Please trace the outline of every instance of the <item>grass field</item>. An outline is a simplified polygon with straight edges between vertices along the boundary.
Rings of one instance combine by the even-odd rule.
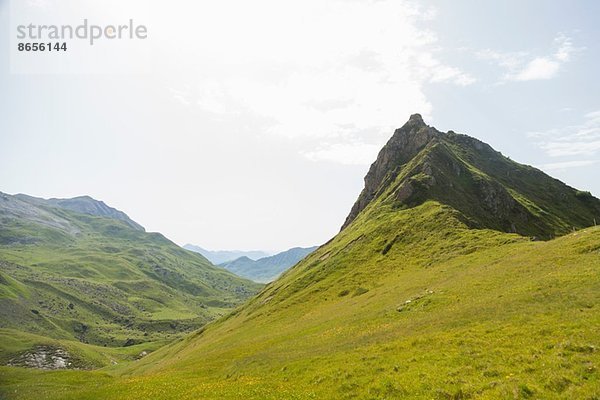
[[[534,242],[516,235],[487,230],[468,229],[450,208],[431,201],[415,208],[391,213],[382,207],[343,232],[229,316],[142,359],[102,370],[46,372],[9,368],[1,368],[2,394],[5,398],[76,399],[114,398],[125,399],[152,398],[176,399],[216,398],[349,398],[398,398],[435,399],[492,398],[594,399],[600,396],[599,354],[600,228],[590,228],[547,242]]]

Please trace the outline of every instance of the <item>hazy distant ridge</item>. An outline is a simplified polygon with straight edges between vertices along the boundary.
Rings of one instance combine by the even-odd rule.
[[[258,282],[265,283],[275,280],[281,274],[296,264],[318,248],[317,246],[306,248],[296,247],[269,257],[265,257],[257,260],[253,260],[244,256],[232,261],[220,264],[224,268],[238,275]]]
[[[251,251],[229,250],[215,251],[207,250],[199,246],[191,244],[187,244],[182,247],[184,248],[202,255],[214,264],[219,264],[237,259],[241,257],[247,257],[252,260],[257,260],[269,256],[269,254],[263,251]]]

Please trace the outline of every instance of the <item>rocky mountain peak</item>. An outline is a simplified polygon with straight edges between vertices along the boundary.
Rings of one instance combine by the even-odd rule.
[[[459,212],[464,222],[470,227],[491,229],[545,239],[549,239],[569,232],[574,228],[592,226],[600,217],[600,201],[588,193],[576,190],[530,166],[519,164],[502,155],[487,144],[472,137],[451,131],[443,133],[427,125],[419,114],[414,114],[402,127],[396,130],[371,166],[365,178],[365,186],[342,227],[347,227],[371,203],[376,201],[396,209],[417,207],[427,201],[434,201],[450,207]]]
[[[408,124],[416,125],[420,125],[424,126],[426,125],[421,115],[422,114],[416,113],[411,115],[407,123]]]
[[[405,124],[400,128],[395,130],[393,135],[379,153],[377,159],[371,166],[365,178],[365,187],[353,207],[342,228],[346,227],[368,204],[376,195],[383,186],[384,181],[391,179],[399,166],[408,162],[420,152],[423,148],[443,134],[435,129],[427,125],[420,114],[413,114]]]

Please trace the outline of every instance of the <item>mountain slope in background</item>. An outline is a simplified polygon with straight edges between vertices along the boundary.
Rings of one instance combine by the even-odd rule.
[[[143,227],[131,219],[123,212],[108,206],[102,201],[95,200],[89,196],[81,196],[69,199],[57,199],[53,198],[48,200],[34,197],[23,194],[17,194],[15,197],[24,201],[27,203],[41,205],[39,206],[49,205],[73,211],[84,214],[106,217],[119,220],[125,222],[127,225],[136,230],[145,231]]]
[[[306,248],[296,247],[269,257],[264,257],[257,260],[253,260],[245,256],[219,265],[220,266],[239,276],[247,278],[256,282],[267,283],[273,281],[281,274],[304,258],[318,248],[317,246]]]
[[[252,260],[257,260],[261,258],[269,256],[269,254],[265,252],[261,251],[247,251],[229,250],[215,251],[207,250],[199,246],[194,245],[190,244],[186,244],[182,248],[201,254],[206,258],[212,263],[216,265],[220,264],[237,259],[241,257],[247,257]]]
[[[380,153],[367,176],[365,188],[339,234],[288,271],[233,313],[137,362],[105,373],[36,373],[0,367],[0,378],[8,382],[0,391],[7,398],[28,398],[43,392],[48,399],[103,398],[135,399],[140,397],[226,399],[336,398],[485,399],[528,398],[561,399],[592,399],[600,397],[600,331],[600,227],[588,227],[600,218],[599,199],[571,188],[533,168],[514,163],[474,138],[428,128],[417,114],[396,133]],[[548,241],[532,240],[532,235],[544,240],[570,232],[577,231]]]
[[[49,338],[113,347],[167,339],[201,326],[239,304],[257,291],[261,286],[240,278],[213,265],[200,255],[182,249],[158,233],[146,233],[141,226],[128,218],[125,214],[89,197],[61,200],[45,200],[22,195],[0,194],[0,337],[9,336],[16,340],[22,332]],[[0,360],[5,361],[13,355],[9,348],[0,347]]]

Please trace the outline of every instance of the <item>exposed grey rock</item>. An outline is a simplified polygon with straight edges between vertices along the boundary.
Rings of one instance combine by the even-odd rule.
[[[396,131],[380,152],[366,175],[364,188],[341,228],[346,228],[375,198],[389,206],[402,209],[416,207],[427,201],[434,201],[451,207],[458,212],[457,216],[469,227],[491,229],[548,239],[565,233],[568,226],[591,226],[600,213],[600,201],[590,194],[576,190],[532,167],[514,162],[480,140],[451,131],[441,132],[425,124],[419,113],[410,117],[409,121]]]
[[[10,360],[7,364],[9,366],[32,368],[47,370],[52,370],[72,368],[73,364],[71,361],[71,357],[67,351],[61,348],[48,346],[38,346],[33,349],[22,354]]]
[[[137,357],[137,359],[140,359],[146,356],[147,354],[148,356],[148,352],[146,351],[142,351]]]
[[[405,125],[395,131],[391,138],[379,153],[377,159],[371,166],[364,180],[366,184],[364,188],[343,225],[342,229],[349,225],[358,215],[377,195],[386,182],[393,180],[396,176],[398,171],[398,167],[408,162],[414,157],[431,141],[438,137],[441,133],[425,124],[420,114],[413,114]]]

